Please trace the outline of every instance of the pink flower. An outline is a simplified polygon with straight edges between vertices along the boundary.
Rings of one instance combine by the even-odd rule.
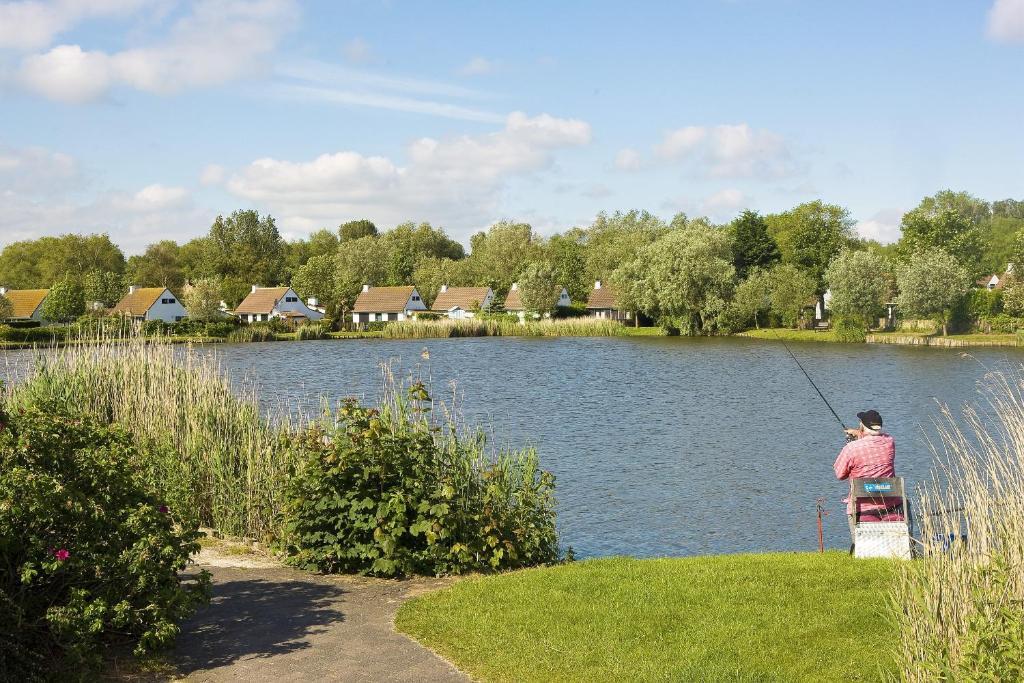
[[[165,505],[161,505],[158,507],[158,511],[162,514],[166,514],[169,512],[169,508]]]
[[[66,549],[62,548],[60,549],[55,549],[51,551],[56,559],[61,562],[66,561],[70,556],[70,552]]]

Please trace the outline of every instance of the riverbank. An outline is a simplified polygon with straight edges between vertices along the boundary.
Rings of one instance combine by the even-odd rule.
[[[894,566],[891,562],[855,560],[842,552],[804,553],[732,555],[642,560],[616,557],[464,580],[446,589],[408,601],[398,612],[396,627],[447,658],[473,678],[486,681],[702,680],[875,681],[896,673],[886,603]]]
[[[926,346],[946,348],[985,347],[1015,347],[1020,346],[1017,336],[1012,334],[986,334],[974,333],[943,336],[932,333],[892,332],[874,332],[866,335],[864,343],[915,346]],[[831,330],[822,331],[812,330],[798,330],[782,328],[767,328],[746,331],[733,335],[739,337],[772,341],[842,343]]]

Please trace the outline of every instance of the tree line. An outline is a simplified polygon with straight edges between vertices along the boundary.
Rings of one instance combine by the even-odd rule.
[[[302,297],[316,297],[336,317],[345,317],[364,283],[376,286],[415,284],[426,301],[432,301],[442,285],[491,286],[500,301],[518,281],[526,307],[539,312],[552,308],[563,285],[575,302],[585,301],[596,279],[607,282],[617,293],[621,304],[668,328],[690,334],[711,334],[770,324],[797,325],[810,305],[831,291],[831,308],[838,326],[855,331],[872,325],[886,303],[896,303],[903,313],[947,323],[979,274],[1002,273],[1008,262],[1024,263],[1024,200],[985,201],[967,193],[945,190],[925,198],[902,218],[900,240],[886,245],[858,237],[848,209],[818,200],[766,215],[749,209],[724,226],[680,213],[668,221],[642,210],[598,214],[593,223],[543,238],[527,223],[501,221],[471,236],[469,252],[440,227],[410,221],[384,231],[368,220],[351,221],[295,241],[283,240],[272,217],[248,209],[216,217],[207,234],[182,244],[167,239],[150,244],[143,253],[127,258],[108,236],[70,234],[8,244],[0,254],[0,283],[13,288],[55,287],[109,307],[122,297],[129,284],[169,287],[202,310],[213,310],[221,300],[234,307],[254,285],[291,285]],[[1005,293],[1008,311],[1014,310],[1012,286]]]

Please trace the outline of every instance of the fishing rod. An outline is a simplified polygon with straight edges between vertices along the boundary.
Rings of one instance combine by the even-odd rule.
[[[772,328],[772,332],[776,339],[780,342],[811,385],[845,432],[846,429],[845,424],[803,366],[782,337],[780,337]]]

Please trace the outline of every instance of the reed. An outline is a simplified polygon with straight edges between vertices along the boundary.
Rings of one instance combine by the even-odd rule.
[[[570,336],[621,336],[627,333],[621,324],[615,321],[589,318],[562,319],[518,322],[514,320],[473,319],[449,320],[402,321],[389,323],[383,328],[382,337],[394,339],[410,339],[499,336],[524,336],[547,337]]]
[[[275,341],[276,337],[274,332],[270,327],[257,324],[244,325],[230,332],[227,338],[228,342],[237,342],[241,343]]]
[[[899,648],[903,679],[910,682],[968,680],[1020,680],[1024,672],[1024,499],[1024,378],[991,372],[982,385],[983,400],[957,414],[947,408],[943,410],[935,452],[937,466],[932,480],[920,488],[916,506],[921,560],[901,565],[893,591],[897,631],[901,636]]]
[[[327,331],[323,325],[317,322],[312,322],[297,326],[295,333],[295,339],[299,341],[306,340],[318,340],[327,338]]]
[[[125,429],[138,439],[165,447],[152,449],[162,460],[149,463],[153,476],[175,504],[196,511],[202,523],[232,535],[264,539],[275,534],[278,519],[280,490],[288,464],[281,427],[275,427],[260,410],[252,387],[231,387],[216,361],[207,356],[177,350],[172,345],[148,339],[123,337],[66,347],[49,353],[39,353],[29,375],[8,390],[7,405],[57,405]]]

